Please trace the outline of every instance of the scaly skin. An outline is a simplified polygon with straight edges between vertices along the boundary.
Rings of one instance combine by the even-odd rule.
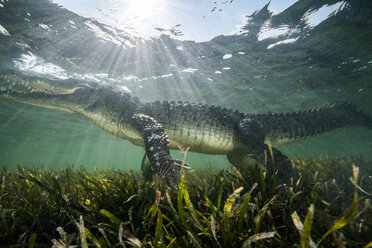
[[[145,104],[127,94],[120,93],[109,88],[93,87],[77,80],[72,83],[61,82],[11,73],[12,74],[0,74],[0,84],[6,85],[0,91],[3,96],[10,99],[33,105],[81,114],[93,122],[102,129],[118,137],[128,140],[134,144],[145,147],[146,152],[142,166],[143,171],[147,173],[146,178],[152,178],[148,173],[154,170],[168,185],[176,185],[180,179],[181,161],[174,159],[170,156],[169,149],[176,149],[180,146],[187,147],[194,152],[212,154],[226,154],[230,162],[236,166],[245,166],[253,157],[258,163],[267,165],[269,173],[274,173],[278,169],[278,180],[282,183],[288,183],[291,177],[295,175],[287,157],[275,148],[282,145],[317,135],[338,128],[349,125],[358,125],[371,127],[372,122],[370,117],[358,111],[351,104],[341,103],[325,106],[308,111],[282,114],[253,115],[206,105],[177,102],[157,102]],[[78,85],[74,89],[51,86],[51,85]],[[269,154],[270,148],[273,154],[274,161]],[[24,87],[26,92],[15,88]],[[9,89],[8,85],[13,85],[13,89]]]

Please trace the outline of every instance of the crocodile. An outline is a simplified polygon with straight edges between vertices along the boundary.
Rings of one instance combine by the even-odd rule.
[[[177,185],[180,180],[182,168],[189,169],[188,165],[170,156],[170,149],[176,149],[180,147],[188,147],[191,152],[210,154],[225,154],[230,162],[237,167],[248,166],[253,159],[258,165],[265,166],[270,174],[276,173],[278,183],[288,184],[296,175],[288,157],[278,150],[280,146],[300,140],[315,136],[328,131],[350,125],[356,125],[372,128],[372,118],[361,111],[357,110],[355,106],[346,102],[340,102],[302,111],[287,113],[249,114],[224,108],[202,104],[194,104],[186,102],[165,101],[161,102],[141,103],[138,98],[116,90],[112,87],[104,87],[85,82],[65,83],[68,81],[47,79],[11,72],[13,73],[0,73],[0,85],[5,85],[0,88],[0,95],[6,98],[32,105],[80,114],[88,119],[107,132],[120,138],[128,140],[135,145],[144,147],[145,153],[141,167],[146,179],[151,179],[154,172],[168,185]]]

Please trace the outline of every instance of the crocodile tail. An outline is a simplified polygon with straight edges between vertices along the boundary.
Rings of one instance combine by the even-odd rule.
[[[369,115],[362,111],[357,111],[358,115],[359,113],[359,118],[361,119],[360,126],[362,126],[366,127],[370,129],[372,129],[372,116]]]
[[[362,115],[363,119],[363,126],[368,127],[366,128],[372,129],[372,116],[369,115],[361,111],[358,112]]]
[[[265,143],[270,145],[276,147],[311,137],[339,128],[347,126],[362,126],[372,129],[372,117],[359,110],[352,104],[347,102],[337,102],[337,103],[324,106],[305,111],[286,113],[260,115],[256,115],[254,118],[263,124],[265,131]]]
[[[340,127],[345,126],[357,126],[366,127],[370,129],[372,129],[372,117],[367,114],[361,110],[358,110],[355,105],[352,104],[348,102],[339,102],[335,104],[334,103],[334,108],[333,112],[338,111],[339,111],[338,116],[335,116],[340,118]]]

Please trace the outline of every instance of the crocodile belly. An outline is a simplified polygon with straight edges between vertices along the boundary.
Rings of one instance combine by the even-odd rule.
[[[172,128],[165,129],[168,135],[170,140],[170,145],[172,149],[178,149],[178,147],[186,148],[189,147],[191,151],[200,153],[211,154],[226,154],[234,150],[236,138],[234,137],[234,133],[232,128],[225,127],[211,126],[206,127],[202,128],[199,126],[190,124],[188,125],[185,124],[181,125],[176,125]]]

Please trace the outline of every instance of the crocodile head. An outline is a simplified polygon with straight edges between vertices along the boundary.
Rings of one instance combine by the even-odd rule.
[[[45,78],[37,77],[20,73],[20,72],[11,71],[9,72],[4,72],[0,73],[0,95],[6,98],[32,105],[48,108],[53,108],[69,112],[72,112],[70,108],[63,107],[67,102],[63,103],[62,98],[68,98],[68,95],[73,95],[76,91],[80,90],[82,95],[82,93],[87,90],[82,90],[90,87],[86,84],[80,83],[74,85],[71,81],[66,80],[56,80]]]
[[[140,137],[130,126],[127,121],[133,114],[142,105],[136,97],[131,97],[130,95],[112,87],[102,86],[96,83],[90,83],[79,80],[55,80],[25,75],[18,73],[0,73],[0,95],[8,99],[39,107],[53,109],[82,115],[93,122],[104,130],[120,138],[129,139],[132,143],[140,145],[142,144]]]
[[[0,95],[6,98],[31,105],[47,108],[51,108],[69,112],[76,112],[77,109],[83,109],[89,106],[95,106],[94,103],[112,98],[119,97],[123,100],[126,99],[130,100],[130,96],[117,90],[114,90],[109,87],[104,87],[94,82],[90,82],[74,79],[67,79],[65,80],[48,78],[25,74],[17,71],[7,71],[3,72],[0,72]]]

